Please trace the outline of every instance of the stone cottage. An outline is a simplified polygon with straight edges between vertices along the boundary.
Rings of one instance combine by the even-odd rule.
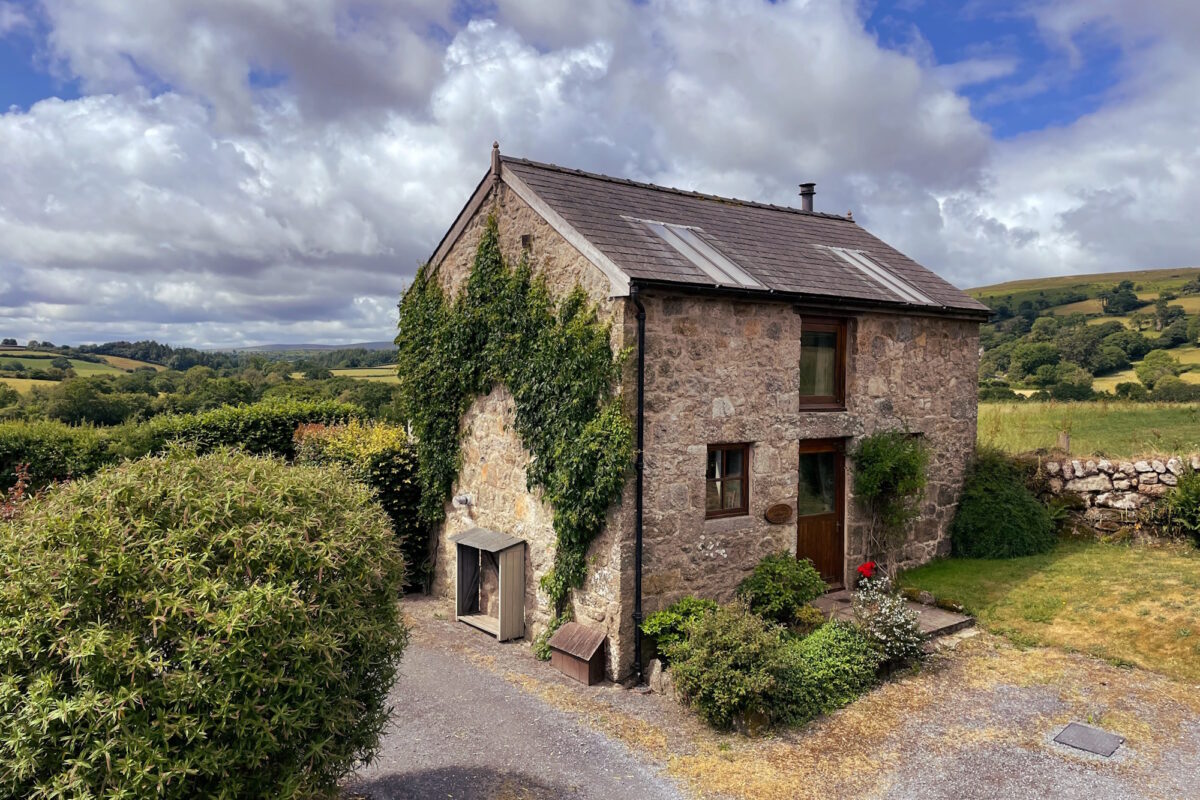
[[[612,346],[631,350],[619,390],[629,414],[641,431],[644,455],[589,553],[587,585],[572,595],[576,620],[607,633],[609,675],[617,679],[635,670],[636,620],[689,593],[724,600],[761,557],[782,547],[811,560],[833,586],[844,584],[865,555],[863,512],[854,504],[851,453],[858,438],[878,430],[904,428],[926,439],[931,453],[928,492],[897,562],[912,565],[948,551],[948,529],[975,439],[978,326],[989,310],[844,216],[813,211],[813,184],[802,184],[800,209],[699,194],[502,156],[494,147],[491,168],[434,252],[429,266],[445,288],[457,292],[468,274],[488,213],[496,214],[503,251],[513,262],[523,254],[559,297],[580,285],[612,325]],[[525,636],[535,635],[551,616],[537,582],[552,563],[554,540],[551,508],[525,486],[528,453],[513,430],[513,398],[500,386],[476,400],[461,421],[464,462],[437,539],[435,593],[455,596],[455,536],[477,527],[525,541]]]

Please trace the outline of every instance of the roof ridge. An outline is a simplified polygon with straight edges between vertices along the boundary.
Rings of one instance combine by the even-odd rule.
[[[501,162],[520,164],[561,173],[579,176],[611,183],[725,203],[734,203],[739,205],[847,222],[858,225],[854,219],[841,215],[824,212],[808,211],[792,207],[735,198],[670,187],[571,168],[549,163],[500,154]]]

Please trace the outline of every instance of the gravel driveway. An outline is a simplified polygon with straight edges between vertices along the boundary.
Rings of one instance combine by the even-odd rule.
[[[585,688],[533,659],[525,643],[500,644],[449,618],[442,602],[423,598],[406,603],[415,631],[393,699],[395,724],[385,737],[379,758],[346,785],[348,792],[376,800],[419,798],[514,800],[569,798],[772,800],[860,798],[943,800],[1113,800],[1200,797],[1200,689],[1136,669],[1119,668],[1087,657],[1044,648],[1020,649],[988,633],[961,635],[915,673],[892,679],[848,708],[803,728],[757,739],[713,733],[672,699],[606,685]],[[1128,741],[1110,760],[1055,745],[1052,737],[1070,721],[1086,722],[1122,734]]]
[[[402,676],[391,698],[395,708],[393,729],[386,735],[379,758],[346,786],[348,790],[374,800],[442,798],[458,800],[549,800],[557,798],[685,798],[674,782],[663,776],[661,766],[637,756],[625,744],[591,728],[582,717],[556,708],[524,688],[456,652],[436,648],[419,636],[403,655]],[[476,634],[470,628],[460,633]]]

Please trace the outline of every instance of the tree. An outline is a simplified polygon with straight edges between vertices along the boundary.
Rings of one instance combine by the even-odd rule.
[[[1182,368],[1179,362],[1165,350],[1153,350],[1147,354],[1143,361],[1135,366],[1135,372],[1140,382],[1149,389],[1153,389],[1159,380],[1167,376],[1176,376],[1180,373]]]
[[[16,339],[9,337],[11,338],[5,338],[0,342],[0,346],[4,346],[15,347],[19,345]]]
[[[1010,358],[1010,372],[1016,372],[1019,378],[1032,373],[1040,366],[1057,364],[1061,357],[1059,351],[1052,343],[1022,343],[1013,348]]]
[[[1104,313],[1112,315],[1124,315],[1144,305],[1144,304],[1137,296],[1134,289],[1134,284],[1127,280],[1119,283],[1111,289],[1102,290],[1098,295]]]

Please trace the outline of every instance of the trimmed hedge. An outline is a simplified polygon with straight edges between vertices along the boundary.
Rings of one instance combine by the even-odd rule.
[[[28,465],[31,488],[38,488],[53,482],[66,480],[91,474],[114,460],[107,434],[91,427],[73,427],[60,422],[43,420],[27,422],[0,422],[0,490],[7,491],[16,482],[16,468],[22,464]]]
[[[979,448],[966,476],[961,500],[950,530],[953,555],[961,557],[976,558],[1011,558],[1047,552],[1055,545],[1054,525],[1048,510],[1028,488],[1024,471],[1020,464],[1001,451],[989,448]]]
[[[741,582],[737,589],[738,596],[747,602],[751,611],[771,621],[784,625],[791,624],[800,608],[825,593],[828,587],[809,559],[798,559],[785,550],[763,558],[748,577]]]
[[[409,570],[409,589],[424,586],[432,571],[429,529],[419,518],[420,490],[417,478],[416,448],[403,427],[384,423],[363,423],[353,419],[344,425],[305,424],[297,428],[294,435],[297,464],[335,465],[371,488],[389,517]]]
[[[294,457],[294,431],[302,423],[326,423],[341,422],[358,415],[361,411],[355,406],[329,401],[316,402],[274,401],[240,406],[229,406],[191,415],[163,415],[144,423],[101,429],[84,426],[75,427],[52,421],[0,422],[0,491],[9,488],[15,480],[15,469],[21,464],[29,464],[31,488],[39,488],[49,483],[83,477],[124,458],[132,459],[165,451],[172,442],[184,442],[202,453],[221,447],[238,447],[255,454]]]
[[[158,416],[144,423],[122,427],[114,431],[113,440],[115,454],[128,458],[163,452],[171,442],[184,442],[203,453],[222,447],[237,447],[251,454],[279,456],[290,459],[295,456],[294,435],[297,427],[304,423],[330,423],[343,422],[359,414],[357,407],[332,401],[274,401],[245,405],[227,406],[195,414]]]
[[[404,566],[386,516],[364,487],[335,469],[286,466],[282,461],[226,451],[198,458],[177,455],[135,461],[65,485],[33,500],[13,522],[0,525],[0,797],[304,798],[329,795],[357,761],[372,756],[388,716],[385,703],[407,635],[397,604]]]

